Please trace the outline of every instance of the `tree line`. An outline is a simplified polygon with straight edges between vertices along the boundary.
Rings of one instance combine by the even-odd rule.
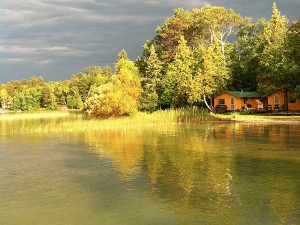
[[[262,18],[255,22],[238,14],[231,9],[207,4],[201,8],[188,11],[181,8],[175,10],[173,16],[165,21],[163,25],[157,28],[155,37],[144,44],[142,57],[138,58],[135,62],[130,60],[124,50],[119,53],[115,64],[114,73],[110,67],[91,66],[83,72],[72,75],[71,79],[59,82],[44,82],[42,77],[33,77],[29,80],[11,81],[0,86],[0,100],[2,107],[10,103],[13,110],[34,110],[42,108],[54,111],[58,106],[65,105],[72,109],[82,109],[94,115],[103,117],[128,115],[138,110],[153,112],[158,109],[185,107],[195,105],[205,105],[212,111],[212,97],[224,90],[258,91],[264,95],[268,95],[276,91],[283,91],[285,95],[285,106],[287,110],[287,96],[290,92],[294,93],[296,98],[300,96],[300,21],[289,22],[287,18],[282,15],[274,2],[271,19],[267,20]]]

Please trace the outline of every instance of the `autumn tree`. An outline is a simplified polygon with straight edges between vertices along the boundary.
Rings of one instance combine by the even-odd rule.
[[[116,117],[120,116],[129,115],[137,111],[138,107],[138,100],[140,96],[141,87],[140,84],[140,80],[138,70],[132,61],[128,59],[127,53],[123,49],[118,55],[117,61],[115,64],[115,68],[116,74],[111,77],[111,82],[98,86],[93,86],[90,91],[87,99],[85,103],[85,109],[89,114],[100,117],[108,117],[112,116]]]

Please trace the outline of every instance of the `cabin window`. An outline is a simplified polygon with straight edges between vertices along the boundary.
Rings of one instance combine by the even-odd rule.
[[[231,102],[230,100],[231,106],[231,110],[234,110],[234,98],[231,98]]]
[[[218,99],[218,104],[221,105],[225,105],[225,99]]]
[[[279,97],[280,96],[276,95],[274,97],[274,103],[275,105],[279,105]]]
[[[247,104],[248,100],[248,98],[244,98],[244,104]]]

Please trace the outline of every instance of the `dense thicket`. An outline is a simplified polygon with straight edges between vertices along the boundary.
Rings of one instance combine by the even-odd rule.
[[[34,110],[43,108],[49,110],[54,110],[62,106],[66,106],[72,109],[84,109],[91,114],[104,117],[128,115],[140,110],[152,112],[160,108],[181,107],[204,104],[211,110],[210,99],[223,90],[259,91],[266,95],[276,91],[281,91],[285,93],[292,92],[300,98],[300,21],[288,22],[287,18],[281,15],[274,2],[272,15],[269,20],[261,19],[256,22],[252,22],[251,18],[245,18],[231,10],[217,6],[205,5],[201,8],[188,11],[181,8],[175,10],[173,16],[165,21],[163,25],[157,28],[155,37],[145,43],[142,57],[139,57],[135,63],[129,60],[124,49],[119,53],[115,66],[114,74],[110,67],[91,66],[83,72],[72,75],[70,80],[58,82],[44,82],[43,78],[35,76],[29,80],[13,81],[0,85],[0,102],[3,108],[10,106],[12,110]],[[287,109],[287,98],[285,106]]]

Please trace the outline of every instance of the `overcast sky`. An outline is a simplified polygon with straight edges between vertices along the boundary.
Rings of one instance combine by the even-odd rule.
[[[256,19],[262,17],[269,18],[273,0],[212,0],[208,1],[196,0],[181,1],[177,0],[57,0],[0,0],[0,25],[1,29],[0,36],[0,83],[15,79],[29,78],[33,75],[43,75],[46,81],[68,79],[73,73],[82,71],[90,65],[112,65],[119,50],[124,48],[132,59],[136,59],[142,52],[143,43],[154,36],[157,25],[161,25],[166,18],[171,16],[173,9],[182,6],[188,9],[200,7],[206,2],[232,8],[243,16],[250,16]],[[298,19],[300,15],[300,0],[277,0],[278,8],[291,20]]]

